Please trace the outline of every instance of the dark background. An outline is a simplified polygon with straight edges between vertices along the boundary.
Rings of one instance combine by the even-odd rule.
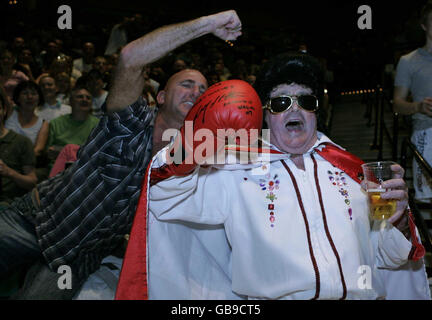
[[[418,20],[420,10],[426,1],[415,0],[393,3],[386,1],[343,1],[337,0],[322,2],[305,0],[301,1],[268,1],[250,2],[204,0],[200,1],[168,1],[158,0],[133,2],[113,0],[95,1],[17,0],[17,5],[10,5],[8,0],[1,0],[0,39],[8,41],[21,34],[35,34],[36,39],[42,33],[47,37],[58,36],[65,40],[66,45],[78,47],[82,41],[93,41],[102,54],[113,25],[121,21],[123,16],[141,13],[146,22],[142,29],[144,33],[163,25],[179,22],[228,9],[235,9],[242,21],[244,35],[236,42],[239,46],[252,44],[265,58],[280,52],[297,48],[298,44],[303,42],[308,45],[308,51],[314,55],[327,59],[328,67],[335,71],[335,81],[339,82],[340,90],[353,89],[363,86],[372,87],[381,81],[381,75],[385,64],[396,64],[399,56],[424,44],[424,33],[421,29]],[[68,4],[72,9],[73,30],[58,30],[57,25],[58,15],[57,8],[63,4]],[[372,30],[358,30],[357,21],[361,15],[357,13],[358,6],[368,4],[372,10]]]

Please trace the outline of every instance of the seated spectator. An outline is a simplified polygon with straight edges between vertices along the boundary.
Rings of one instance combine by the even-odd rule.
[[[48,72],[50,68],[52,63],[57,59],[61,58],[65,56],[65,54],[60,51],[60,49],[59,44],[55,41],[49,41],[45,49],[41,52],[37,58],[42,66],[43,72]]]
[[[15,63],[15,58],[10,50],[5,49],[0,52],[0,83],[5,90],[11,106],[13,105],[13,94],[15,87],[22,81],[30,80],[23,72],[16,70],[13,67]]]
[[[23,81],[14,89],[13,99],[17,106],[16,110],[13,110],[12,114],[7,120],[5,126],[6,128],[14,131],[19,134],[23,135],[30,139],[34,147],[34,152],[36,156],[39,156],[45,148],[48,136],[48,122],[35,114],[35,108],[43,102],[43,96],[39,87],[35,82],[29,81]]]
[[[95,51],[95,47],[93,43],[91,42],[85,42],[82,48],[82,55],[80,58],[73,60],[73,68],[77,70],[82,74],[82,73],[90,71],[93,67]]]
[[[109,68],[107,59],[105,57],[101,56],[97,56],[94,60],[93,62],[92,69],[95,69],[102,73],[104,76],[108,71],[109,73]]]
[[[35,61],[31,50],[27,47],[24,47],[18,52],[17,57],[17,61],[14,65],[13,68],[16,70],[23,72],[30,80],[35,81],[35,77],[36,78],[40,75],[41,71]]]
[[[45,103],[36,110],[36,114],[41,117],[45,120],[49,121],[62,115],[69,114],[72,112],[70,105],[62,104],[57,98],[57,88],[55,80],[51,75],[45,75],[40,78],[39,83],[43,96]]]
[[[50,66],[48,74],[52,75],[55,79],[58,74],[65,72],[63,73],[65,73],[69,75],[71,83],[71,86],[75,86],[76,81],[82,76],[81,72],[76,69],[72,67],[72,60],[70,56],[63,56],[55,59]]]
[[[67,144],[60,152],[55,162],[49,175],[50,178],[55,176],[66,169],[71,164],[77,160],[77,153],[80,147],[79,145],[73,144]]]
[[[93,68],[97,70],[102,74],[103,78],[104,85],[104,89],[106,89],[110,86],[110,82],[112,75],[112,71],[109,65],[107,58],[102,56],[98,56],[94,59]]]
[[[229,70],[225,65],[222,59],[219,59],[215,65],[214,66],[214,72],[218,74],[219,78],[220,81],[224,81],[230,79],[231,75],[230,71]]]
[[[13,54],[13,55],[17,56],[19,53],[25,46],[26,45],[25,42],[24,38],[20,36],[18,36],[14,38],[11,45],[11,51]]]
[[[143,76],[145,80],[146,84],[145,83],[146,90],[150,92],[153,96],[156,96],[159,91],[160,85],[160,83],[151,78],[150,79],[151,67],[147,66],[143,68]]]
[[[103,116],[103,112],[101,108],[105,101],[108,95],[108,91],[104,90],[104,86],[103,75],[98,70],[92,69],[86,76],[86,86],[89,90],[92,96],[92,114],[99,118]]]
[[[4,127],[8,107],[8,103],[4,91],[0,89],[0,209],[4,206],[11,202],[13,198],[21,196],[30,190],[36,185],[37,181],[35,173],[35,157],[31,141],[27,138],[15,132]]]
[[[49,126],[49,134],[47,146],[48,156],[53,163],[58,156],[62,148],[68,144],[72,144],[83,145],[86,141],[93,128],[97,126],[99,119],[92,115],[91,116],[92,97],[90,93],[79,81],[77,86],[72,91],[70,101],[72,109],[72,114],[64,115],[50,121]]]
[[[71,80],[67,73],[66,72],[63,72],[59,73],[54,77],[57,89],[57,100],[66,105],[70,105],[69,101],[71,86]]]
[[[173,73],[174,73],[178,72],[187,68],[187,65],[185,61],[181,59],[176,59],[173,64],[172,69]]]

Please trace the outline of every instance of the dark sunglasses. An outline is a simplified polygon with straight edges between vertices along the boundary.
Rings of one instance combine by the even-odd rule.
[[[292,107],[294,101],[296,100],[298,105],[304,110],[308,112],[313,112],[317,111],[319,107],[318,98],[312,95],[305,95],[293,96],[285,95],[270,99],[270,100],[262,109],[269,109],[271,113],[276,114],[284,112],[288,110]]]

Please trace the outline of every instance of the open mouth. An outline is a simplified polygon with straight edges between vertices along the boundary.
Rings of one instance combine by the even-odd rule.
[[[293,119],[288,121],[285,126],[288,130],[298,130],[302,129],[303,125],[303,122],[301,120]]]

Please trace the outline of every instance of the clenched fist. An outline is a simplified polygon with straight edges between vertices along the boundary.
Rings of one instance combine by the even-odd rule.
[[[242,34],[241,31],[242,25],[240,20],[237,14],[234,10],[229,10],[205,17],[207,20],[208,18],[211,25],[211,33],[216,36],[224,40],[235,40]]]

